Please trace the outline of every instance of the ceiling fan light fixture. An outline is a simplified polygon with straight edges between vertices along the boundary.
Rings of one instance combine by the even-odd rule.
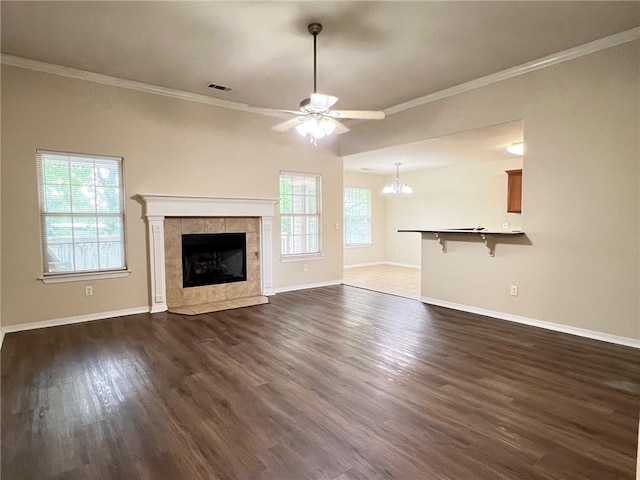
[[[326,118],[322,118],[319,122],[319,124],[323,131],[324,131],[326,135],[330,135],[334,132],[336,128],[336,124],[330,120]]]
[[[336,130],[336,123],[329,119],[322,117],[317,119],[315,115],[309,115],[304,120],[304,121],[295,127],[299,134],[304,137],[309,136],[312,142],[330,135]]]
[[[410,194],[414,193],[413,189],[407,184],[399,180],[399,167],[402,163],[395,163],[396,169],[396,177],[394,181],[384,186],[382,193],[385,194],[391,194],[398,195],[405,194]]]
[[[307,135],[307,126],[306,122],[303,122],[301,123],[295,127],[296,131],[303,137]]]
[[[320,139],[325,137],[326,135],[326,133],[320,128],[318,128],[312,132],[312,136],[314,140]]]

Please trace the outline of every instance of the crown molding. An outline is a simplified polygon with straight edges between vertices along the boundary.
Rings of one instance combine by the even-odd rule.
[[[636,40],[640,37],[640,26],[609,36],[523,64],[485,76],[396,105],[383,110],[387,116],[429,103],[495,83],[568,61],[606,49]]]
[[[581,57],[596,52],[636,40],[640,37],[640,26],[569,49],[514,67],[482,77],[393,106],[384,110],[385,114],[389,115],[488,85]],[[199,103],[251,113],[275,117],[289,117],[271,109],[251,106],[246,104],[201,95],[131,80],[122,79],[110,76],[10,55],[2,53],[0,60],[1,64],[77,79],[169,97]]]
[[[251,113],[279,117],[290,117],[287,115],[281,115],[273,110],[206,96],[131,80],[123,79],[107,75],[71,68],[2,53],[0,61],[3,65],[12,66],[91,82],[174,98],[199,103]]]

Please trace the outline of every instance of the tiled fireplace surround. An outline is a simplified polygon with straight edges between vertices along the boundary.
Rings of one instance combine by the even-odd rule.
[[[166,195],[140,195],[139,197],[143,201],[145,218],[148,226],[148,248],[151,283],[151,313],[160,312],[172,308],[258,295],[274,295],[272,276],[272,227],[276,200],[264,199],[201,197]],[[222,233],[227,232],[247,232],[247,281],[182,289],[181,235],[195,233]]]
[[[166,297],[168,308],[196,305],[253,296],[261,295],[259,225],[259,217],[166,217],[164,223]],[[247,281],[183,288],[182,247],[182,235],[187,234],[218,233],[246,233],[246,255]]]

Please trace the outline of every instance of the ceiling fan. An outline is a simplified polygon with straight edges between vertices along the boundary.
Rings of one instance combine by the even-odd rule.
[[[332,110],[331,107],[338,101],[337,97],[317,92],[316,57],[316,44],[317,36],[322,30],[322,25],[318,23],[310,23],[307,30],[314,38],[314,85],[313,92],[310,97],[300,101],[300,111],[284,110],[277,111],[295,115],[295,117],[273,126],[272,129],[279,132],[283,132],[295,127],[302,136],[309,137],[310,141],[315,144],[316,140],[324,137],[333,133],[341,134],[349,131],[348,127],[341,123],[338,119],[383,119],[386,114],[382,111],[358,110]]]

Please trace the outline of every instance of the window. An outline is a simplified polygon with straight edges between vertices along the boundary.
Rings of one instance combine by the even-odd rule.
[[[355,188],[347,187],[344,191],[344,246],[365,245],[371,245],[371,190],[363,188]]]
[[[122,162],[120,158],[38,151],[37,158],[44,274],[44,278],[63,275],[108,272],[126,270],[124,224],[124,202]]]
[[[281,256],[321,254],[320,235],[320,197],[321,175],[285,172],[280,172],[280,204],[281,226]]]

